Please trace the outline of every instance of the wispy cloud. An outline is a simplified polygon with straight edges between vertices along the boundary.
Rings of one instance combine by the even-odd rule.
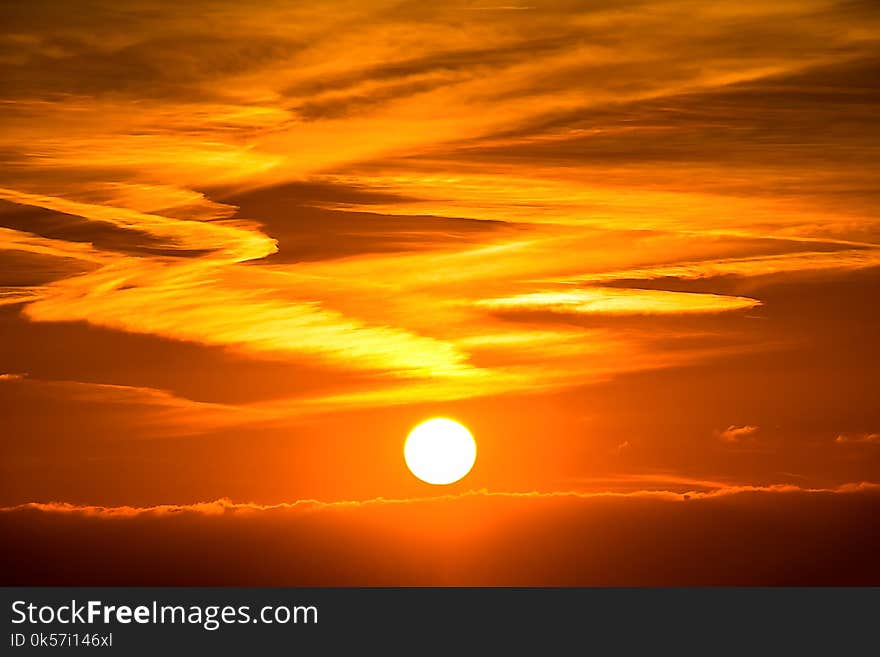
[[[545,292],[538,292],[503,298],[478,301],[476,305],[499,310],[541,310],[566,313],[623,315],[628,314],[674,314],[711,313],[750,308],[760,305],[760,301],[747,298],[708,294],[695,294],[655,290],[642,290],[607,288],[591,288]]]
[[[752,438],[760,428],[753,425],[742,425],[744,426],[729,425],[728,427],[717,432],[718,437],[721,441],[729,443],[738,443]]]
[[[880,444],[880,433],[874,433],[865,432],[861,433],[842,433],[837,435],[834,442],[840,444],[856,443],[857,444]]]

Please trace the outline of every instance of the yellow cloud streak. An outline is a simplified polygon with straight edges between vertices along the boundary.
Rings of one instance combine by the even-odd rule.
[[[543,310],[566,313],[623,315],[630,314],[676,314],[711,313],[750,308],[760,305],[760,301],[744,297],[676,292],[657,290],[642,290],[607,288],[589,288],[567,291],[544,291],[503,298],[478,301],[475,305],[498,310]]]

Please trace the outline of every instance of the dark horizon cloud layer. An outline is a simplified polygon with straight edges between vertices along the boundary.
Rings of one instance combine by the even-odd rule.
[[[308,502],[282,508],[236,507],[225,501],[133,515],[130,511],[85,513],[67,507],[60,510],[17,509],[0,512],[0,527],[18,539],[7,555],[10,571],[7,584],[102,585],[344,585],[367,586],[485,585],[692,586],[717,585],[880,585],[880,567],[875,556],[879,544],[870,522],[880,509],[877,489],[854,487],[843,492],[790,489],[775,491],[734,492],[705,497],[656,492],[618,496],[468,494],[446,499],[386,500],[325,506]]]

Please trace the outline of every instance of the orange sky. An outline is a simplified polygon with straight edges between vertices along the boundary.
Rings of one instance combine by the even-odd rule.
[[[583,516],[607,529],[593,505],[658,504],[696,535],[708,514],[675,515],[683,492],[691,505],[717,505],[746,495],[761,514],[789,503],[843,517],[832,505],[880,505],[880,416],[876,386],[880,373],[880,123],[880,12],[873,2],[444,2],[241,2],[205,0],[189,3],[39,0],[0,7],[0,406],[3,410],[0,515],[25,533],[50,520],[163,522],[157,504],[194,516],[283,515],[301,500],[316,500],[318,516],[347,501],[345,521],[307,530],[322,538],[371,531],[398,538],[423,507],[430,535],[453,541],[452,508],[499,507],[497,523],[462,522],[487,555],[510,530],[549,525],[561,545],[580,531]],[[476,466],[464,481],[439,490],[414,479],[402,460],[402,441],[415,423],[442,414],[469,426],[480,446]],[[529,583],[598,581],[595,569],[520,577]],[[483,582],[454,559],[446,580],[432,580],[414,566],[407,581]],[[353,582],[331,558],[306,581]],[[413,508],[382,516],[376,497]],[[624,583],[655,582],[646,566]],[[246,506],[214,514],[219,498]],[[513,582],[498,571],[484,581]],[[189,581],[176,570],[165,581]]]

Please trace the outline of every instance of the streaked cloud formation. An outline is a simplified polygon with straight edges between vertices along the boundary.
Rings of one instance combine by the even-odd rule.
[[[721,312],[727,310],[747,309],[760,304],[757,300],[740,297],[729,297],[707,294],[691,294],[653,290],[635,290],[607,288],[597,288],[554,292],[539,292],[498,299],[485,300],[477,303],[482,306],[498,309],[547,310],[566,313],[625,315],[630,314],[680,314]]]
[[[303,8],[269,3],[259,11],[226,3],[204,3],[198,21],[180,15],[168,29],[159,4],[138,3],[117,12],[99,3],[73,21],[63,5],[45,1],[35,9],[7,8],[6,60],[5,200],[14,204],[88,222],[94,233],[113,226],[134,242],[146,239],[161,253],[125,252],[56,239],[23,222],[4,232],[7,249],[79,262],[89,272],[4,292],[33,321],[77,321],[283,357],[288,353],[430,382],[447,398],[522,387],[522,376],[540,387],[543,373],[522,365],[479,367],[475,344],[504,345],[511,328],[476,309],[519,309],[618,314],[686,313],[748,309],[761,300],[675,291],[592,288],[547,292],[529,280],[613,282],[617,278],[693,277],[871,266],[877,260],[870,236],[877,223],[854,208],[825,208],[797,191],[841,185],[834,155],[851,157],[849,130],[868,126],[853,104],[872,98],[857,77],[875,54],[869,26],[878,18],[867,6],[827,3],[706,8],[694,3],[666,3],[647,13],[643,7],[540,3],[523,11],[481,11],[469,2],[428,9],[396,3],[333,3]],[[332,257],[254,268],[318,225],[324,217],[286,227],[281,217],[235,215],[241,188],[271,200],[276,185],[324,185],[323,198],[276,204],[274,215],[314,208],[351,213],[353,225],[326,237],[342,245],[385,215],[405,220],[376,234],[339,265]],[[804,133],[815,112],[799,112],[790,126],[778,97],[798,111],[819,91],[852,78],[849,94],[824,100],[841,105],[842,135],[830,150],[823,148],[824,168],[810,158]],[[473,240],[444,241],[438,216],[471,219]],[[636,360],[661,361],[635,344],[614,344]],[[673,28],[684,12],[700,27],[696,34]],[[590,366],[581,360],[567,366],[578,379]],[[488,220],[516,229],[515,234],[476,224]],[[584,349],[593,351],[601,337],[587,333]],[[547,384],[568,379],[552,367]],[[861,141],[865,167],[874,143]],[[532,37],[542,25],[553,38]],[[395,399],[393,384],[379,399]],[[808,151],[799,167],[795,149]],[[633,140],[649,145],[636,154]]]

